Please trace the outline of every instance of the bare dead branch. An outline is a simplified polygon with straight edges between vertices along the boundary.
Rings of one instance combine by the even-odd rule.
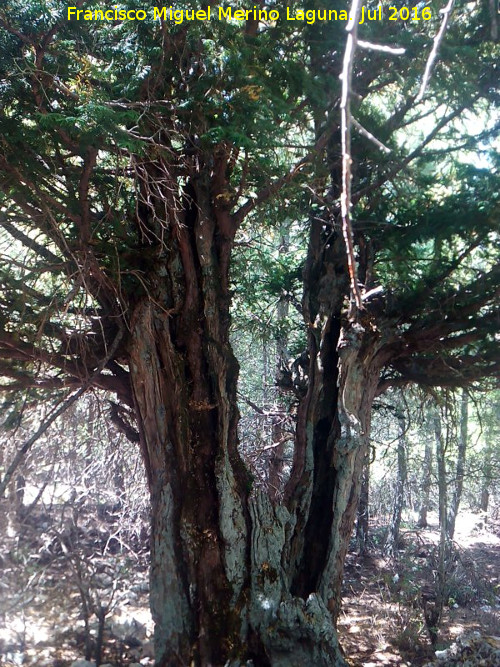
[[[61,403],[58,408],[54,409],[44,421],[42,425],[37,430],[29,439],[25,441],[16,454],[6,471],[0,485],[0,498],[2,498],[11,479],[19,465],[27,453],[35,443],[57,419],[61,415],[65,412],[84,394],[88,387],[82,387],[74,394]]]
[[[403,55],[406,51],[406,49],[399,47],[395,47],[373,43],[362,40],[358,40],[357,45],[361,48],[368,50],[377,51],[391,54],[396,55]]]
[[[365,128],[353,117],[351,119],[352,124],[358,131],[361,135],[365,137],[371,141],[382,151],[387,154],[391,153],[391,149],[386,146],[381,142],[371,133]]]
[[[351,221],[350,217],[351,197],[351,182],[352,178],[351,169],[352,160],[351,155],[351,128],[352,120],[350,106],[352,79],[353,61],[357,43],[357,27],[362,6],[362,0],[353,0],[348,24],[346,28],[348,35],[345,49],[342,75],[341,120],[342,166],[342,184],[341,205],[342,229],[346,247],[351,293],[351,311],[354,304],[357,312],[363,308],[361,295],[358,283]],[[356,314],[350,311],[350,316]]]
[[[90,387],[94,379],[99,375],[116,351],[123,336],[124,330],[123,323],[119,322],[119,329],[111,345],[105,358],[101,360],[98,366],[94,372],[77,392],[68,397],[53,410],[31,437],[26,440],[17,452],[13,460],[8,467],[0,484],[0,498],[2,498],[9,483],[17,468],[27,453],[31,448],[56,420],[74,404]]]
[[[441,10],[443,17],[440,28],[434,39],[433,47],[429,55],[423,77],[420,89],[414,103],[420,102],[423,98],[428,85],[433,67],[442,41],[453,9],[455,0],[449,0],[449,1],[445,8]]]

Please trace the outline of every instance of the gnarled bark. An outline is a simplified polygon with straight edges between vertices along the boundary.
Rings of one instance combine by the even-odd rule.
[[[147,296],[137,298],[130,324],[129,354],[132,386],[152,500],[152,536],[151,603],[155,626],[157,665],[238,665],[252,659],[259,665],[344,665],[336,637],[335,621],[339,611],[343,564],[355,517],[361,471],[368,446],[371,404],[378,384],[382,335],[367,322],[363,325],[342,320],[344,267],[340,239],[328,264],[311,254],[308,271],[325,271],[328,281],[306,283],[307,313],[312,314],[309,339],[309,389],[299,408],[294,465],[282,505],[251,489],[250,479],[238,454],[236,386],[238,367],[229,344],[229,320],[228,255],[232,241],[227,217],[213,205],[208,185],[201,180],[189,184],[189,206],[164,228]],[[336,262],[340,281],[332,279],[332,266]]]
[[[208,185],[201,180],[192,184],[186,198],[187,206],[180,220],[169,220],[164,233],[171,237],[159,247],[156,274],[151,286],[156,292],[137,302],[131,323],[130,362],[132,383],[152,499],[152,544],[151,603],[156,626],[155,640],[158,664],[221,664],[242,650],[240,609],[243,605],[243,585],[248,577],[247,539],[249,522],[245,504],[248,480],[237,453],[237,426],[236,387],[238,368],[228,343],[229,313],[227,258],[232,239],[223,233],[222,226],[209,203]]]

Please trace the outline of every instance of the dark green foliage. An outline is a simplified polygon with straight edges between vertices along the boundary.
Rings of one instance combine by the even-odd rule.
[[[182,188],[198,164],[203,168],[226,153],[225,183],[213,201],[233,212],[270,197],[264,194],[272,179],[283,177],[310,149],[320,131],[332,134],[326,154],[311,155],[303,170],[272,193],[278,198],[247,220],[234,256],[235,326],[252,327],[268,340],[281,334],[273,325],[276,305],[283,298],[292,305],[286,326],[292,330],[290,344],[298,351],[305,334],[299,311],[309,219],[325,219],[325,240],[337,223],[340,176],[336,111],[344,27],[338,22],[308,24],[283,20],[253,30],[222,20],[162,25],[154,20],[117,22],[67,21],[64,2],[23,1],[0,10],[0,126],[2,133],[2,206],[7,240],[17,233],[17,259],[1,274],[6,293],[1,305],[4,323],[29,345],[35,335],[60,352],[69,331],[90,332],[96,328],[82,311],[113,317],[108,302],[118,294],[124,308],[151,287],[147,273],[157,251],[154,236],[161,237],[161,222],[152,236],[144,232],[154,214],[140,192],[143,165],[158,159]],[[439,3],[430,3],[433,16],[430,22],[371,21],[360,28],[362,38],[406,47],[405,57],[392,58],[379,52],[359,51],[356,63],[354,113],[361,124],[393,151],[387,155],[353,129],[355,241],[359,244],[360,275],[390,292],[387,314],[408,324],[440,317],[451,320],[475,300],[477,308],[466,317],[479,317],[485,332],[466,343],[468,355],[489,344],[495,321],[489,305],[494,288],[490,273],[497,252],[498,164],[490,143],[495,134],[492,108],[499,100],[495,89],[498,45],[487,41],[484,9],[458,6],[434,71],[425,104],[413,110],[411,100],[419,84],[432,37],[439,24]],[[97,149],[89,191],[89,229],[85,241],[102,272],[89,302],[78,288],[72,313],[66,300],[79,266],[82,167]],[[478,114],[485,126],[468,133],[457,119],[464,113]],[[451,117],[434,146],[426,137],[447,113]],[[464,161],[478,142],[480,134],[483,167]],[[290,249],[279,251],[279,228],[289,228]],[[478,305],[473,287],[479,279],[484,281],[484,306]],[[139,1],[128,0],[123,7],[141,9]],[[453,336],[465,330],[463,324],[453,323]],[[29,238],[36,242],[20,260]],[[105,282],[114,295],[103,296]],[[184,8],[199,8],[195,3],[184,3]],[[304,8],[322,8],[315,1]]]

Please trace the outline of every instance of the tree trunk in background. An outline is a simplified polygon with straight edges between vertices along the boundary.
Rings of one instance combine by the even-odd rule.
[[[493,478],[492,453],[492,447],[488,442],[485,454],[484,462],[482,468],[482,479],[480,503],[480,510],[487,515],[490,497],[490,486]]]
[[[440,535],[436,584],[436,597],[434,605],[427,607],[425,618],[432,644],[436,643],[438,635],[438,630],[443,608],[446,601],[447,577],[447,567],[449,556],[449,544],[447,526],[447,486],[445,457],[446,453],[446,444],[443,436],[441,418],[439,408],[436,404],[433,413],[433,421],[436,449],[436,457],[438,477],[439,503],[439,523]]]
[[[279,414],[282,405],[281,401],[275,405],[276,414],[272,418],[272,447],[269,458],[269,470],[268,479],[270,498],[275,501],[281,497],[283,488],[283,472],[285,447],[287,436],[285,426],[285,413]],[[279,382],[283,369],[287,369],[289,360],[288,347],[288,330],[285,322],[289,312],[289,302],[283,295],[279,300],[277,307],[276,320],[278,331],[276,342],[276,368],[275,383],[278,396],[282,396]],[[289,228],[282,223],[280,234],[279,252],[284,254],[289,252]]]
[[[406,486],[407,478],[406,449],[406,421],[403,413],[398,412],[397,415],[399,433],[398,437],[397,456],[397,475],[393,511],[386,543],[386,551],[393,556],[397,553],[400,536],[400,527],[404,502],[404,495]]]
[[[356,542],[359,555],[365,555],[368,549],[369,521],[369,500],[370,478],[370,464],[368,460],[364,465],[361,482],[360,495],[357,512],[356,533]]]
[[[421,484],[422,499],[419,510],[419,515],[417,523],[418,527],[424,528],[428,526],[427,516],[429,505],[432,470],[432,446],[430,438],[426,436],[423,466],[422,486]]]
[[[453,540],[455,529],[456,520],[462,495],[464,479],[468,436],[468,393],[464,388],[461,395],[460,410],[460,429],[458,441],[458,447],[454,487],[448,513],[447,532],[449,540]]]
[[[481,491],[481,495],[480,506],[482,512],[486,513],[488,512],[489,500],[489,488],[487,483],[483,483],[483,487]]]

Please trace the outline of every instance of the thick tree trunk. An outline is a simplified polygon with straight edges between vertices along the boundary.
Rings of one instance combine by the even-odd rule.
[[[377,388],[381,362],[379,351],[382,345],[382,334],[368,325],[348,322],[341,317],[346,289],[345,253],[342,240],[317,220],[313,219],[305,272],[304,313],[308,329],[308,351],[309,355],[308,390],[299,407],[293,469],[285,493],[285,504],[296,516],[296,524],[291,538],[289,559],[293,593],[305,599],[312,593],[318,592],[328,607],[335,622],[340,610],[340,594],[344,563],[355,519],[360,490],[361,475],[369,444],[371,407]]]
[[[140,314],[134,328],[134,388],[146,446],[152,501],[152,547],[151,604],[155,625],[155,642],[158,665],[206,665],[243,664],[251,658],[258,665],[301,666],[305,664],[344,665],[331,616],[322,596],[316,590],[297,596],[292,593],[287,561],[289,538],[298,519],[290,512],[257,492],[248,499],[239,460],[231,455],[227,444],[232,433],[222,429],[231,423],[222,401],[216,405],[213,397],[189,398],[179,380],[186,360],[174,354],[167,331],[169,320],[148,304],[139,308]]]
[[[176,212],[176,219],[162,230],[163,240],[158,253],[156,271],[152,272],[150,292],[137,303],[131,322],[130,362],[132,382],[152,500],[151,577],[151,604],[155,625],[156,663],[166,665],[221,664],[244,651],[241,611],[246,605],[244,590],[249,578],[249,515],[246,505],[249,481],[237,452],[237,424],[236,389],[238,367],[228,342],[229,316],[228,262],[232,239],[231,234],[224,234],[224,224],[230,227],[223,211],[217,217],[210,203],[209,185],[200,177],[185,195],[185,210]]]
[[[154,621],[157,665],[241,665],[252,659],[255,664],[289,667],[313,664],[326,667],[345,664],[336,638],[335,623],[340,607],[340,592],[344,561],[356,513],[361,473],[368,449],[371,407],[383,361],[379,358],[382,336],[373,326],[343,321],[345,258],[340,238],[328,261],[316,254],[319,245],[312,245],[305,299],[309,336],[309,388],[299,408],[293,469],[281,504],[250,488],[251,482],[238,453],[236,387],[239,369],[229,344],[229,256],[233,239],[230,215],[214,206],[209,186],[201,176],[189,184],[183,212],[154,234],[162,238],[144,297],[138,297],[131,319],[130,369],[144,459],[148,475],[152,506],[151,565],[151,605]],[[320,270],[328,280],[316,280],[312,273]]]

